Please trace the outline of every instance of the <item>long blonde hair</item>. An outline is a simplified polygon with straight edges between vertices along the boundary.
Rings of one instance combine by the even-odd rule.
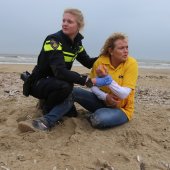
[[[84,25],[85,25],[84,22],[84,18],[82,13],[79,9],[69,8],[64,10],[64,14],[67,13],[69,13],[75,16],[76,16],[78,25],[80,30],[83,29]]]
[[[125,40],[123,39],[128,39],[128,38],[125,34],[117,32],[118,33],[114,33],[110,36],[108,38],[105,42],[102,48],[101,49],[100,57],[102,55],[110,56],[109,49],[111,49],[109,48],[114,49],[115,45],[115,41],[119,39]]]

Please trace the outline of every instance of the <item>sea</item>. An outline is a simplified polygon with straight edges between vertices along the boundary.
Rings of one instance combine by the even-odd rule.
[[[37,57],[39,57],[36,55],[26,55],[22,54],[20,55],[16,54],[18,55],[4,54],[0,54],[0,64],[28,64],[35,65],[37,61]],[[139,67],[139,68],[143,68],[158,69],[170,69],[170,59],[169,61],[165,60],[153,60],[141,59],[137,59]],[[73,66],[82,66],[79,62],[75,61],[74,62]]]

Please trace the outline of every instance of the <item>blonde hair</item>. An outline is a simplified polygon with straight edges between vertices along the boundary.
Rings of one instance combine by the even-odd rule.
[[[70,9],[66,9],[64,10],[64,14],[67,13],[69,13],[75,16],[76,16],[78,25],[80,30],[83,29],[84,25],[84,18],[82,12],[80,10],[72,8],[68,8]]]
[[[117,32],[118,33],[114,33],[110,36],[109,37],[105,42],[101,50],[100,56],[101,55],[109,55],[110,57],[109,49],[114,49],[115,47],[115,41],[121,39],[121,40],[128,39],[128,38],[125,34]]]

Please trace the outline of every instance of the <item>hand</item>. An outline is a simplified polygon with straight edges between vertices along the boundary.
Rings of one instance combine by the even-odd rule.
[[[102,86],[106,86],[111,84],[112,80],[112,77],[109,75],[108,75],[104,77],[99,77],[91,79],[94,85],[98,86],[98,87]]]
[[[96,70],[97,76],[100,77],[104,77],[108,75],[108,70],[106,66],[102,64],[101,65],[100,64]]]
[[[120,100],[116,95],[112,94],[107,94],[105,103],[106,103],[107,106],[110,106],[114,108],[118,106],[120,104]]]

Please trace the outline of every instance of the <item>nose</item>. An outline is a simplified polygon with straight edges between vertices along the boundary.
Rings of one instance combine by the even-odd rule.
[[[67,21],[64,20],[62,23],[62,25],[67,25]]]
[[[128,48],[126,48],[128,47],[124,48],[124,52],[128,53]]]
[[[62,25],[66,25],[66,23],[67,22],[63,21]]]

